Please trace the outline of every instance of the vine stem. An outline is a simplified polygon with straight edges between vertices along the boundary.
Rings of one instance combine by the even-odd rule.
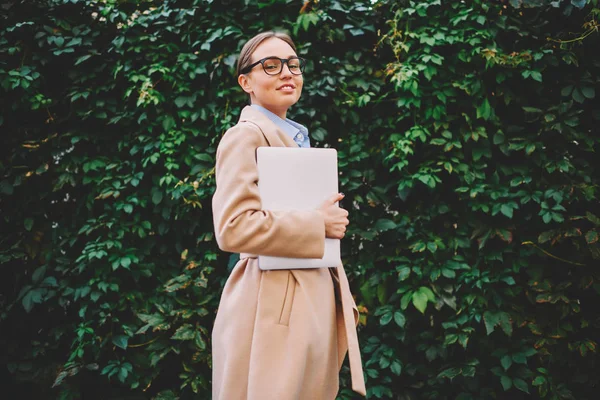
[[[555,259],[571,264],[581,266],[585,266],[586,264],[579,263],[567,260],[554,255],[541,248],[541,247],[534,243],[530,241],[526,241],[521,243],[523,244],[521,245],[530,245],[535,247],[541,251],[545,254]]]

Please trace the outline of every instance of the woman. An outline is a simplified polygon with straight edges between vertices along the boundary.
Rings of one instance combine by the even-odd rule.
[[[212,334],[213,368],[213,400],[333,400],[339,389],[339,371],[347,350],[349,354],[353,390],[366,395],[355,327],[358,321],[358,313],[350,292],[343,266],[303,270],[277,270],[263,271],[258,268],[257,254],[299,258],[322,258],[324,250],[325,237],[342,239],[346,230],[348,212],[336,205],[343,195],[335,193],[317,210],[279,212],[261,211],[255,153],[258,146],[309,147],[308,133],[305,127],[286,118],[287,111],[300,97],[303,81],[304,60],[297,57],[294,44],[287,34],[265,31],[245,43],[238,60],[238,83],[250,97],[251,105],[242,110],[239,122],[225,133],[218,146],[216,158],[216,191],[212,200],[214,224],[217,242],[221,250],[242,253],[224,288]]]

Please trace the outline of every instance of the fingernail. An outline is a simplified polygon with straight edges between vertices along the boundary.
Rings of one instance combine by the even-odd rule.
[[[339,193],[343,196],[344,196],[346,195],[342,192]]]

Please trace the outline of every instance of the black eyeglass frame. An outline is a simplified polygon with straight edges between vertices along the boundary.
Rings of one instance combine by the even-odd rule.
[[[269,56],[262,59],[246,67],[240,71],[241,74],[245,74],[251,71],[257,64],[262,64],[263,70],[266,74],[270,76],[279,75],[283,70],[284,64],[288,63],[288,68],[293,75],[302,75],[304,71],[306,64],[306,59],[300,57],[294,56],[287,59],[283,59],[278,57],[273,56]],[[280,70],[276,73],[268,73],[264,66],[264,62],[268,60],[276,60],[280,60],[281,64]],[[300,63],[299,67],[300,69],[300,73],[294,73],[289,67],[289,61],[297,59]]]

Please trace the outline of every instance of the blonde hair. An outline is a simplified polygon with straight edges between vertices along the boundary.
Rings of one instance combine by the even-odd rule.
[[[251,57],[258,46],[266,40],[274,37],[282,40],[291,46],[295,53],[297,51],[294,42],[288,34],[282,32],[270,31],[266,31],[255,36],[248,40],[244,45],[239,55],[237,65],[237,76],[241,75],[241,71],[248,66],[252,64]]]

